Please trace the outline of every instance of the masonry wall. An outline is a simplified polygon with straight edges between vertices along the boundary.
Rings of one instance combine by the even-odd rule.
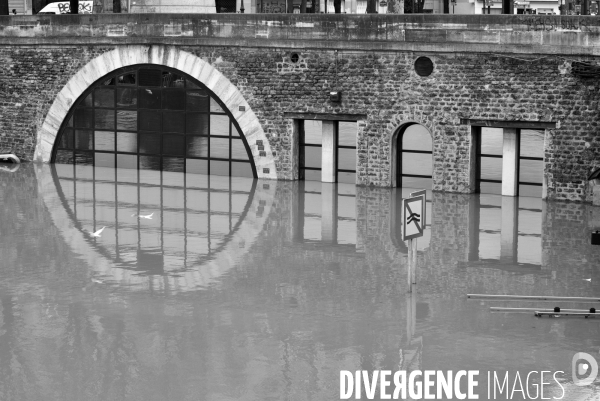
[[[600,137],[596,134],[600,120],[598,113],[600,86],[598,78],[580,78],[571,73],[571,62],[583,60],[597,65],[600,60],[585,47],[571,55],[546,53],[542,54],[517,54],[524,50],[513,43],[514,51],[497,53],[483,51],[479,43],[471,53],[465,46],[458,50],[442,46],[423,46],[421,51],[413,42],[410,49],[384,49],[366,42],[360,42],[351,48],[344,42],[326,49],[311,48],[310,38],[300,41],[279,41],[264,48],[256,38],[252,43],[238,39],[238,45],[227,44],[177,41],[172,45],[208,61],[240,90],[258,118],[273,151],[279,179],[297,179],[297,138],[293,128],[293,120],[283,113],[363,114],[367,117],[358,124],[357,185],[392,186],[392,137],[405,122],[416,122],[425,125],[433,136],[434,190],[464,193],[472,192],[475,186],[470,175],[471,127],[460,123],[462,119],[477,119],[557,123],[557,128],[548,131],[545,147],[545,175],[548,199],[592,202],[592,193],[585,179],[594,168],[600,167]],[[83,45],[56,38],[36,47],[9,34],[8,27],[0,35],[0,149],[10,149],[25,159],[32,160],[38,132],[56,95],[72,76],[94,58],[119,46],[120,37],[110,44],[106,37],[99,43]],[[434,72],[428,77],[417,76],[413,63],[420,56],[428,56],[434,62]],[[342,92],[342,103],[330,103],[328,94],[333,88]],[[523,25],[528,41],[537,35],[537,25]],[[587,30],[598,36],[596,31],[586,25],[580,32]],[[293,52],[299,55],[298,63],[291,62]],[[154,37],[150,42],[165,43]]]

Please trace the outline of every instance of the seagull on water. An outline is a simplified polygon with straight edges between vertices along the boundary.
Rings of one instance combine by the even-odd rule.
[[[103,227],[97,231],[95,232],[90,232],[90,235],[93,237],[100,237],[102,232],[106,227],[105,226]]]
[[[137,216],[138,218],[151,219],[152,219],[152,217],[154,213],[153,211],[151,214],[147,215],[136,214],[132,214],[132,218],[133,217]]]

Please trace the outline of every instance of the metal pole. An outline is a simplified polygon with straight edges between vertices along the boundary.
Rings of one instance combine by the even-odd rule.
[[[415,238],[412,242],[412,259],[413,259],[412,263],[413,267],[411,271],[411,274],[412,284],[417,284],[417,239]]]
[[[411,292],[415,289],[413,288],[416,284],[416,282],[417,274],[416,276],[417,264],[417,238],[413,239],[409,239],[408,250],[409,251],[408,256],[408,292]]]
[[[413,288],[412,281],[413,259],[413,239],[409,239],[408,242],[408,268],[407,272],[408,284],[408,292],[412,292]]]
[[[600,297],[573,297],[551,296],[540,296],[518,295],[487,294],[467,294],[467,298],[472,299],[487,299],[510,300],[524,300],[553,301],[576,302],[586,303],[591,302],[600,302]]]
[[[416,330],[416,293],[412,292],[407,294],[406,305],[406,315],[407,321],[406,325],[407,335],[407,343],[409,346],[415,334]]]

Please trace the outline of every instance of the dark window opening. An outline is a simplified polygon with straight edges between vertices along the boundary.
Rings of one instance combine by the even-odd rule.
[[[256,177],[256,170],[248,145],[235,120],[219,99],[200,83],[189,77],[165,67],[135,66],[118,70],[101,79],[80,97],[70,111],[58,134],[52,161],[56,163],[88,164],[100,167],[155,169],[193,173]]]

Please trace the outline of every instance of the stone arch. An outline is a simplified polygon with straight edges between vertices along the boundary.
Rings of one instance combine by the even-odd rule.
[[[151,64],[169,67],[180,71],[198,80],[214,93],[226,106],[239,125],[249,145],[256,168],[258,178],[277,179],[277,172],[272,151],[267,137],[257,117],[239,89],[234,85],[220,72],[208,62],[192,54],[171,46],[139,45],[118,46],[120,47],[96,57],[79,70],[59,92],[50,108],[42,125],[38,132],[34,160],[38,162],[49,163],[56,138],[60,128],[70,109],[77,99],[100,78],[120,68],[140,64]],[[258,139],[263,143],[265,155],[261,156],[256,143]]]
[[[391,131],[392,133],[389,138],[390,160],[390,170],[389,174],[391,187],[396,187],[397,185],[398,156],[397,151],[397,142],[398,136],[404,133],[407,128],[413,125],[420,125],[426,128],[426,129],[432,138],[432,144],[434,139],[433,128],[431,124],[427,124],[428,121],[424,123],[413,119],[407,119],[405,120],[395,121],[394,127]]]

